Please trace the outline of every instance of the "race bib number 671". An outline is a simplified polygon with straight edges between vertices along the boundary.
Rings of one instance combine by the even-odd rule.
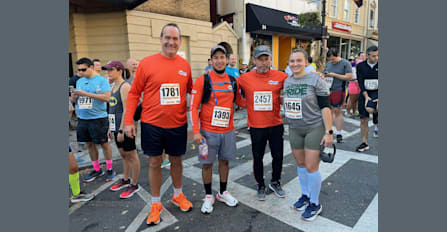
[[[80,96],[78,99],[79,110],[80,109],[92,109],[92,98],[85,96]]]
[[[160,101],[161,105],[167,105],[180,104],[181,100],[180,95],[180,91],[179,84],[177,83],[172,83],[168,84],[162,84],[160,88]]]

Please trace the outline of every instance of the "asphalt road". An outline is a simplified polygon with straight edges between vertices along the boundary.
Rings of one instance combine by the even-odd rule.
[[[354,148],[361,143],[359,125],[359,119],[346,119],[343,130],[345,142],[337,145],[337,152],[334,164],[321,163],[320,168],[323,180],[320,201],[323,206],[323,213],[314,222],[306,222],[300,219],[300,213],[289,208],[301,194],[295,163],[290,151],[287,126],[285,134],[285,150],[281,183],[287,195],[283,200],[271,194],[267,194],[267,200],[263,202],[256,200],[255,182],[252,172],[251,143],[247,129],[237,129],[237,159],[230,163],[230,171],[228,189],[241,203],[233,209],[216,200],[213,213],[209,215],[201,215],[200,208],[205,194],[201,178],[201,170],[197,158],[197,146],[190,143],[184,158],[183,191],[195,208],[190,212],[182,212],[168,201],[172,198],[173,191],[168,168],[163,168],[162,201],[164,208],[162,215],[162,221],[159,225],[148,227],[145,222],[150,210],[150,190],[147,176],[148,170],[148,157],[140,153],[141,169],[139,184],[143,189],[130,199],[119,199],[119,192],[112,192],[107,189],[112,183],[106,183],[103,176],[90,183],[81,183],[81,189],[96,193],[95,199],[86,203],[69,204],[69,231],[226,231],[378,231],[378,138],[373,138],[372,122],[370,129],[370,150],[363,153],[356,153]],[[271,180],[271,157],[267,146],[264,160],[266,185]],[[215,195],[219,187],[217,165],[214,165],[213,190]],[[118,175],[122,173],[122,160],[114,160],[114,167]],[[81,171],[81,178],[92,169],[88,168]]]

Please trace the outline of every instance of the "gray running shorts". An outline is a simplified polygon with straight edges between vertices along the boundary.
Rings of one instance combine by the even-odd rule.
[[[321,124],[316,126],[308,128],[303,129],[289,128],[289,137],[291,148],[297,150],[305,149],[314,150],[319,150],[321,141],[325,134],[324,124]]]
[[[199,161],[203,164],[210,164],[214,162],[217,157],[222,160],[234,160],[236,151],[236,143],[235,134],[234,130],[226,133],[216,133],[210,132],[203,130],[199,131],[206,140],[208,147],[208,159],[202,159],[198,156]]]

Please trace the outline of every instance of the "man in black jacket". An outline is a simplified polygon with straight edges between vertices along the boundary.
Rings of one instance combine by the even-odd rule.
[[[373,123],[375,124],[375,128],[374,137],[378,137],[378,104],[379,100],[378,95],[378,46],[370,46],[366,51],[367,55],[367,59],[362,62],[357,64],[356,68],[357,74],[357,78],[361,92],[358,102],[358,110],[360,115],[361,121],[360,125],[361,131],[362,143],[356,149],[356,151],[361,152],[369,149],[368,143],[368,139],[369,127],[368,128],[369,114],[372,113],[373,115]]]

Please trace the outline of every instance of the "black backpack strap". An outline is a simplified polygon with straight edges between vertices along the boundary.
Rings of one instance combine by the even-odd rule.
[[[204,104],[208,102],[211,94],[211,89],[210,78],[208,74],[205,74],[204,77],[204,82],[203,93],[201,103]]]
[[[230,79],[232,85],[234,96],[233,102],[237,101],[236,100],[237,92],[238,91],[237,88],[237,83],[236,78],[230,75],[228,75]]]

